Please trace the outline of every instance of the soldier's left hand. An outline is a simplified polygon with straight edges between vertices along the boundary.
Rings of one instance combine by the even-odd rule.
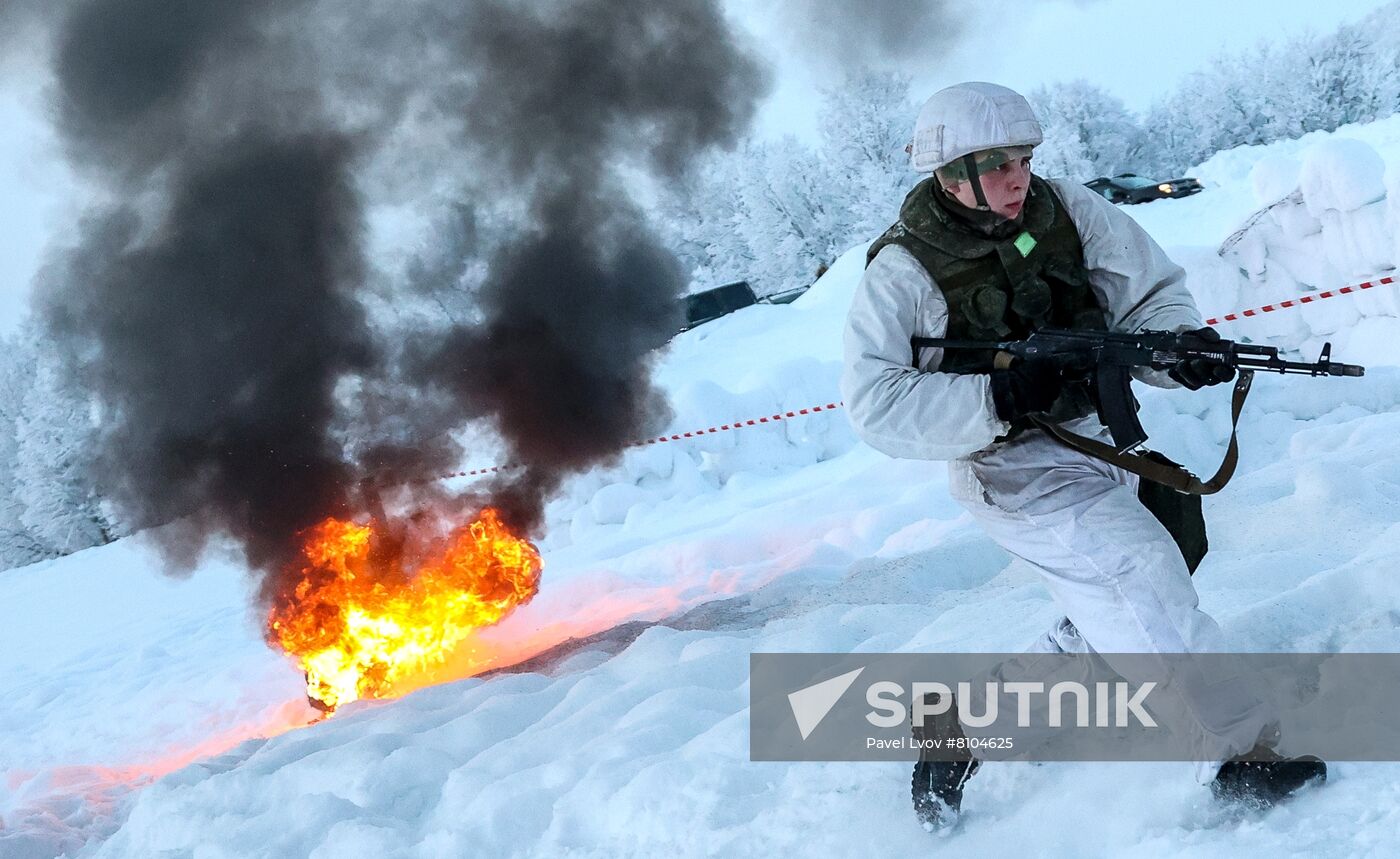
[[[1168,371],[1168,376],[1193,391],[1206,386],[1215,385],[1230,381],[1235,377],[1236,370],[1224,361],[1219,359],[1203,357],[1182,361]],[[1223,338],[1210,326],[1184,333],[1206,341],[1217,342]]]

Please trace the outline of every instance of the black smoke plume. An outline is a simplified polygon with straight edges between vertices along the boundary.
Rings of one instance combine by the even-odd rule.
[[[665,415],[665,401],[647,380],[651,354],[675,332],[683,276],[634,203],[636,182],[675,182],[699,153],[741,135],[765,86],[760,68],[735,45],[714,0],[416,3],[291,0],[84,0],[51,7],[57,120],[71,161],[110,201],[94,207],[41,282],[41,308],[55,343],[94,392],[102,421],[99,487],[133,529],[179,520],[168,547],[186,563],[214,533],[235,536],[255,567],[274,572],[291,562],[298,531],[326,517],[377,514],[412,481],[429,480],[463,460],[450,432],[473,420],[491,420],[518,466],[508,479],[465,500],[501,506],[511,524],[535,532],[550,494],[568,474],[608,459]],[[375,203],[439,199],[455,224],[446,257],[396,276],[369,260],[366,226]],[[465,317],[433,319],[410,331],[367,310],[462,286],[453,282],[473,258],[485,268]],[[415,504],[448,509],[464,501],[417,483]],[[286,582],[265,578],[265,597],[285,596]],[[481,223],[495,224],[492,242],[477,235]]]
[[[340,377],[372,368],[375,350],[353,290],[363,275],[357,206],[346,173],[347,143],[335,137],[237,140],[177,177],[167,216],[144,236],[136,214],[120,207],[88,226],[85,244],[68,260],[63,298],[49,307],[49,330],[85,356],[85,371],[107,409],[99,483],[138,527],[188,516],[208,530],[226,530],[243,542],[255,566],[285,558],[294,533],[330,515],[346,515],[354,476],[325,431],[334,414],[333,388]],[[186,549],[187,530],[173,546]]]
[[[780,0],[774,7],[794,52],[819,65],[834,64],[847,70],[893,65],[905,72],[913,72],[935,64],[970,22],[986,21],[987,8],[976,3],[957,3],[952,0],[878,0],[872,3],[853,3],[842,0]]]
[[[490,260],[490,275],[478,296],[485,322],[449,331],[434,347],[409,356],[408,375],[419,385],[445,392],[465,413],[494,416],[524,474],[494,489],[495,501],[515,524],[533,530],[540,523],[545,499],[566,475],[610,457],[655,424],[666,404],[646,379],[649,357],[679,329],[684,274],[648,226],[617,171],[620,164],[641,164],[659,182],[676,182],[704,148],[734,140],[746,125],[763,82],[757,67],[735,52],[721,16],[709,0],[654,3],[649,0],[588,0],[550,9],[550,18],[508,3],[476,3],[470,8],[459,49],[469,77],[453,110],[467,119],[463,144],[500,177],[503,191],[527,194],[529,223],[500,246]]]

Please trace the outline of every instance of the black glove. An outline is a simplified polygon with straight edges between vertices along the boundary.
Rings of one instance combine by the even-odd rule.
[[[1010,422],[1029,414],[1049,410],[1063,391],[1065,380],[1061,366],[1052,360],[1020,360],[1011,369],[991,370],[991,390],[997,416],[1004,421]]]
[[[1203,357],[1182,361],[1168,371],[1168,376],[1193,391],[1203,387],[1227,382],[1235,378],[1235,369],[1222,360]],[[1206,327],[1185,333],[1210,342],[1218,342],[1223,338],[1212,328]]]

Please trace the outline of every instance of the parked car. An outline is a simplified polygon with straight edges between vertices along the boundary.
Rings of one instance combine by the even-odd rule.
[[[1128,172],[1114,177],[1101,177],[1085,183],[1086,187],[1100,194],[1115,204],[1136,204],[1158,199],[1186,197],[1201,192],[1203,188],[1198,180],[1190,177],[1159,181]]]
[[[756,304],[789,304],[807,291],[805,286],[758,298],[747,281],[739,281],[688,295],[684,299],[686,321],[682,331],[690,329],[748,306]]]

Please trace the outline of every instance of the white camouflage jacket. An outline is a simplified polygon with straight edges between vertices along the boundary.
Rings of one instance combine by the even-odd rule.
[[[958,459],[984,449],[1011,426],[996,416],[987,375],[939,373],[943,349],[921,349],[918,367],[912,365],[911,336],[942,337],[947,332],[948,308],[941,290],[918,261],[905,249],[891,244],[883,248],[867,268],[850,309],[844,336],[844,371],[840,383],[845,405],[859,436],[872,447],[894,457],[940,460]],[[1082,185],[1066,180],[1049,180],[1079,232],[1091,285],[1105,312],[1109,331],[1130,333],[1145,329],[1181,331],[1203,327],[1201,316],[1184,283],[1185,273],[1130,216]],[[1137,379],[1163,388],[1180,387],[1160,371],[1135,371]],[[1094,414],[1068,426],[1085,435],[1102,435],[1104,430]]]

